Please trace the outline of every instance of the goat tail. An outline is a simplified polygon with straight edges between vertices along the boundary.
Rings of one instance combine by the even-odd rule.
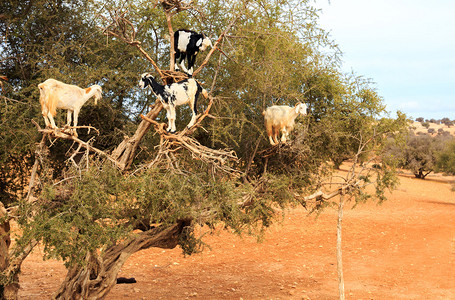
[[[38,86],[40,93],[40,102],[42,110],[42,113],[46,113],[48,112],[53,116],[57,115],[56,114],[57,98],[52,94],[55,94],[50,92],[49,87],[44,83],[42,83],[38,85]]]
[[[44,92],[43,87],[44,89],[44,83],[40,83],[39,85],[38,83],[38,87],[40,94],[40,103],[43,96],[44,96]]]
[[[206,89],[202,89],[202,93],[205,98],[207,99],[208,97],[208,93]]]
[[[39,85],[38,83],[39,93],[40,91],[40,96],[39,100],[41,105],[41,109],[43,113],[47,110],[46,107],[46,95],[43,82],[42,84],[41,82]]]
[[[194,79],[195,83],[196,82],[197,87],[197,91],[198,95],[199,93],[203,93],[202,94],[206,99],[208,98],[208,94],[207,90],[202,87],[198,81]]]
[[[54,116],[56,115],[57,102],[58,100],[57,95],[54,93],[49,94],[51,95],[47,95],[47,106],[51,115]]]

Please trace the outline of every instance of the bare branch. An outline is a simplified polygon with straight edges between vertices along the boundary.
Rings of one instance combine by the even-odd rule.
[[[141,114],[141,118],[149,122],[155,126],[155,130],[161,135],[160,150],[160,156],[168,151],[172,152],[173,149],[182,147],[191,152],[194,158],[202,161],[207,164],[211,165],[218,169],[236,176],[240,176],[240,172],[229,166],[228,162],[237,162],[238,159],[234,151],[231,151],[219,149],[212,149],[202,145],[194,138],[186,135],[186,132],[183,131],[178,134],[173,134],[169,133],[164,130],[165,123],[159,123]],[[201,120],[199,117],[199,124]]]
[[[190,2],[186,3],[180,0],[158,0],[158,1],[162,6],[167,15],[168,14],[169,14],[173,15],[185,10],[194,9],[196,8],[192,5],[194,1],[188,1]]]
[[[223,38],[229,31],[234,25],[240,16],[241,15],[237,15],[229,24],[226,29],[222,32],[210,51],[209,52],[206,57],[197,70],[193,72],[193,76],[196,76],[203,68],[208,62],[210,59],[210,58],[214,51],[218,49],[218,45],[222,40]]]
[[[118,160],[120,165],[124,167],[120,169],[124,170],[129,168],[132,163],[135,153],[142,139],[151,126],[151,123],[143,120],[139,125],[134,135],[131,137],[126,136],[124,139],[111,154],[114,159]],[[147,114],[148,118],[153,120],[157,117],[163,106],[161,102],[157,100],[154,105],[151,109]]]
[[[161,70],[155,62],[141,46],[141,42],[136,40],[136,36],[137,32],[132,22],[128,20],[125,16],[126,12],[120,13],[108,10],[111,20],[106,17],[101,15],[101,17],[107,22],[111,22],[107,26],[100,28],[105,36],[110,36],[115,37],[123,41],[128,44],[137,48],[141,53],[153,66],[161,78],[164,78],[163,74]]]
[[[123,169],[121,164],[115,159],[105,152],[96,148],[74,136],[63,132],[59,129],[42,129],[36,121],[32,120],[32,122],[38,129],[38,131],[48,135],[51,136],[64,139],[71,140],[79,144],[79,149],[82,147],[89,150],[94,152],[101,156],[105,157],[116,165],[118,168]]]

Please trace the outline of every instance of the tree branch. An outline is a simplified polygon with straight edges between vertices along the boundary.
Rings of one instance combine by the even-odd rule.
[[[164,130],[165,123],[159,123],[141,114],[142,119],[154,125],[155,129],[161,136],[160,147],[160,154],[164,151],[175,151],[172,149],[183,147],[192,153],[193,157],[213,166],[218,169],[236,176],[240,176],[240,171],[231,168],[228,164],[229,161],[236,162],[238,159],[234,151],[223,150],[219,149],[212,149],[202,145],[194,138],[185,134],[189,133],[185,130],[177,134],[168,133],[168,132]],[[210,104],[205,112],[198,120],[197,125],[202,121],[204,117],[208,115]]]
[[[79,149],[82,147],[90,151],[92,151],[106,158],[115,164],[118,168],[123,169],[123,168],[122,164],[117,161],[117,160],[107,153],[92,146],[89,143],[85,142],[74,136],[63,132],[59,129],[42,129],[36,121],[32,120],[32,123],[38,128],[38,132],[41,132],[50,136],[54,136],[55,137],[64,139],[71,140],[79,144]]]
[[[210,58],[214,51],[218,49],[217,47],[227,33],[234,25],[240,16],[240,14],[239,14],[230,22],[226,29],[222,32],[210,51],[209,52],[204,60],[196,71],[193,72],[193,76],[196,76],[204,67],[208,62],[210,59]]]
[[[140,52],[153,66],[158,73],[161,78],[165,78],[161,70],[155,62],[141,46],[141,42],[136,40],[136,36],[137,32],[132,23],[127,19],[125,17],[126,12],[121,13],[113,12],[109,10],[109,14],[111,18],[109,25],[100,28],[105,36],[112,36],[117,38],[123,41],[132,46],[136,47]],[[102,15],[99,15],[107,22],[109,22],[108,18]]]

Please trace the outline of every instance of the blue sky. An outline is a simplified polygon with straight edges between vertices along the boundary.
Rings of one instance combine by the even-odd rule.
[[[343,53],[343,70],[347,72],[353,71],[357,74],[372,79],[378,92],[384,99],[388,111],[395,115],[395,111],[400,110],[413,118],[419,117],[440,119],[444,117],[455,119],[455,0],[329,0],[317,0],[315,6],[322,9],[319,22],[322,28],[330,32],[332,39],[336,41]]]

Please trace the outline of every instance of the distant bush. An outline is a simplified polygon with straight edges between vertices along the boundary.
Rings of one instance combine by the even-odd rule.
[[[437,154],[436,165],[436,170],[439,172],[444,172],[453,175],[455,175],[455,140],[451,141],[453,142],[448,143],[444,149]]]
[[[427,128],[427,130],[430,126],[430,125],[429,121],[424,121],[426,122],[421,123],[423,127]]]
[[[446,124],[452,121],[448,118],[443,118],[442,120],[441,118],[441,123]]]
[[[433,134],[437,131],[433,128],[429,128],[427,132],[430,134]]]
[[[415,119],[416,122],[420,122],[420,123],[424,122],[424,118],[423,117],[419,117]]]

